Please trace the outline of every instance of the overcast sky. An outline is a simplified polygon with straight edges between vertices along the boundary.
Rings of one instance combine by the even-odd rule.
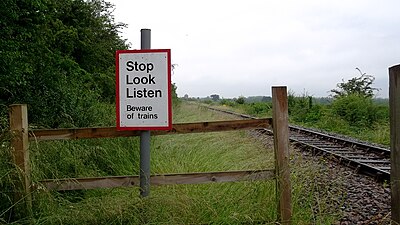
[[[177,84],[179,97],[187,94],[192,97],[199,97],[217,94],[226,98],[242,96],[271,95],[271,86],[283,85],[298,95],[305,93],[317,97],[328,96],[337,83],[360,75],[356,68],[376,77],[374,86],[381,89],[377,97],[388,97],[388,67],[400,63],[400,0],[343,0],[327,1],[319,0],[311,1],[224,0],[181,1],[177,0],[145,0],[141,1],[119,0],[107,0],[115,5],[115,21],[127,23],[129,27],[123,30],[122,36],[130,41],[132,49],[140,49],[140,28],[150,28],[152,33],[152,48],[163,49],[171,49],[172,63],[177,65],[171,81]]]

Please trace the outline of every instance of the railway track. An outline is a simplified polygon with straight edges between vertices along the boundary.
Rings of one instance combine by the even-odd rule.
[[[352,168],[356,170],[356,172],[363,173],[373,177],[377,180],[390,180],[390,150],[388,149],[358,141],[351,138],[346,138],[309,129],[297,126],[289,125],[289,138],[292,143],[297,146],[308,150],[317,155],[322,155],[327,158],[337,161],[344,165]],[[229,111],[207,107],[212,110],[226,113],[246,119],[256,119],[254,117],[247,115]],[[259,129],[257,131],[265,134],[272,135],[272,131],[267,129]]]

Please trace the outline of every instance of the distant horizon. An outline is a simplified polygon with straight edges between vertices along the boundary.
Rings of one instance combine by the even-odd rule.
[[[272,98],[272,96],[270,95],[252,95],[250,96],[242,96],[243,97],[247,98],[256,97],[268,97]],[[212,93],[211,95],[205,96],[192,96],[188,95],[188,98],[212,98],[209,96],[213,95]],[[232,97],[226,97],[218,95],[220,96],[220,99],[232,99],[236,98],[241,97],[241,96]],[[306,95],[315,98],[332,98],[333,100],[333,97],[328,96],[322,97],[318,96]],[[384,97],[374,96],[373,99],[390,99]],[[178,95],[179,98],[184,98],[184,96],[180,96]],[[294,95],[297,97],[302,97],[299,95]]]

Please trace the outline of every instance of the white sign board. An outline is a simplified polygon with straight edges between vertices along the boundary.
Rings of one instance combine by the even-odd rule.
[[[116,54],[116,70],[117,130],[168,130],[172,128],[171,97],[171,58],[169,49],[149,49],[147,50],[119,50]]]

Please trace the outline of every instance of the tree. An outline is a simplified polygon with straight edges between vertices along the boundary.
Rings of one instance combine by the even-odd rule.
[[[372,85],[375,79],[375,77],[362,72],[359,68],[355,69],[359,71],[360,75],[359,77],[355,77],[351,79],[346,82],[342,79],[343,82],[337,84],[337,89],[332,89],[331,91],[333,95],[334,98],[339,98],[345,96],[354,95],[358,95],[363,97],[372,98],[374,95],[374,91],[380,90],[377,88],[373,88]]]
[[[7,106],[14,103],[28,103],[29,121],[47,127],[72,126],[87,126],[93,123],[95,119],[92,114],[98,101],[109,102],[114,100],[115,92],[115,59],[114,55],[116,49],[126,49],[127,45],[119,36],[119,29],[126,25],[115,23],[111,14],[113,6],[103,0],[66,0],[62,1],[54,0],[26,0],[22,1],[4,0],[0,2],[0,40],[0,107],[0,117],[5,117],[7,113]]]
[[[375,79],[372,75],[367,75],[366,73],[362,73],[360,69],[356,68],[359,72],[361,76],[350,79],[346,82],[344,82],[337,84],[338,89],[331,90],[332,93],[334,93],[334,100],[332,103],[332,112],[339,117],[345,121],[351,126],[359,128],[370,127],[381,118],[377,106],[373,104],[372,98],[374,95],[374,91],[378,90],[377,88],[373,88],[372,86]]]
[[[243,96],[239,96],[238,99],[237,99],[234,101],[238,104],[244,104],[245,102],[245,97]]]
[[[180,99],[178,98],[177,91],[177,85],[174,83],[171,84],[171,89],[172,103],[174,106],[178,106],[180,102]]]
[[[321,117],[322,115],[321,110],[321,106],[313,103],[313,97],[309,95],[306,91],[301,95],[297,95],[291,90],[289,90],[288,95],[288,110],[291,120],[295,121],[296,122],[314,122],[318,121]]]

